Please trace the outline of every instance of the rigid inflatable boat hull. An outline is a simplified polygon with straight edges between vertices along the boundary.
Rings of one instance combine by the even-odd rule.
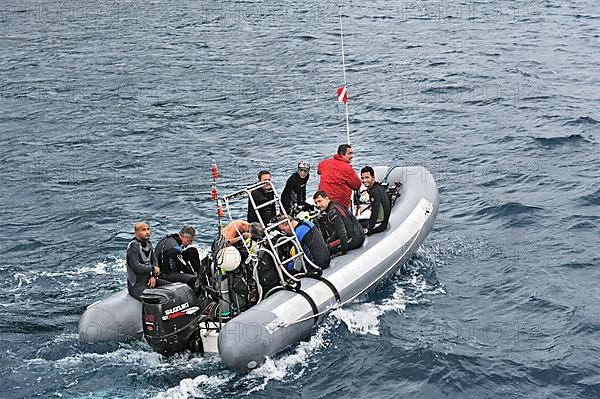
[[[375,167],[377,181],[388,175],[386,181],[391,184],[397,181],[402,182],[401,196],[392,210],[390,217],[390,225],[385,232],[367,237],[362,248],[354,250],[343,256],[332,258],[331,266],[323,272],[323,277],[332,283],[338,292],[341,302],[346,302],[369,290],[393,273],[413,255],[433,227],[439,204],[437,187],[432,176],[424,167]],[[272,355],[297,342],[308,334],[316,322],[311,305],[305,297],[290,291],[279,291],[225,324],[219,334],[213,331],[206,331],[203,337],[205,351],[210,352],[218,351],[225,364],[234,370],[247,371],[262,364],[267,356]],[[128,340],[142,337],[142,303],[129,295],[125,289],[89,306],[82,316],[79,325],[79,335],[81,343],[93,343]],[[333,291],[323,282],[306,277],[301,279],[301,288],[314,302],[320,314],[338,304]]]
[[[387,182],[392,183],[398,181],[402,183],[401,195],[391,212],[388,228],[385,232],[367,237],[363,247],[333,259],[330,267],[322,274],[337,290],[342,303],[353,299],[377,285],[381,281],[392,274],[414,254],[433,226],[439,205],[438,190],[432,175],[423,167],[376,168],[377,181],[388,173]],[[221,358],[228,367],[237,371],[244,372],[261,365],[267,356],[277,353],[307,335],[317,320],[309,301],[302,295],[289,291],[279,291],[225,324],[218,337],[218,347]],[[324,282],[310,278],[301,278],[301,288],[314,301],[319,313],[324,313],[337,303],[334,293]]]

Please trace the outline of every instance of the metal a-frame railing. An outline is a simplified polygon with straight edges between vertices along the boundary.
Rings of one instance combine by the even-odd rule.
[[[299,288],[300,280],[289,272],[285,265],[293,261],[304,258],[304,253],[302,247],[286,212],[281,202],[279,194],[269,180],[253,184],[237,191],[222,197],[231,223],[233,220],[230,203],[236,199],[248,197],[250,205],[254,210],[261,226],[264,229],[265,237],[259,244],[266,244],[266,247],[270,250],[272,257],[275,262],[281,285],[284,288],[290,287],[295,288]],[[267,221],[263,220],[259,210],[273,204],[278,205],[284,218],[275,222]],[[251,193],[262,188],[270,183],[274,194],[274,199],[268,201],[262,204],[257,205]],[[284,223],[288,224],[292,235],[284,238],[275,243],[269,238],[269,233],[272,232]],[[296,250],[295,254],[283,260],[279,258],[277,249],[282,246],[291,242],[295,246]],[[246,241],[234,222],[233,224],[238,234],[249,255],[254,257],[253,250]],[[302,272],[308,275],[305,263],[306,262],[302,262]]]

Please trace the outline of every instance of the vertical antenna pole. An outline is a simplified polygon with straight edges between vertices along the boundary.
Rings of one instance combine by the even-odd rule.
[[[342,60],[343,67],[344,87],[346,91],[347,89],[346,69],[345,65],[344,44],[343,34],[342,13],[342,9],[341,4],[339,9],[340,31],[341,38]],[[347,100],[344,104],[345,108],[346,120],[347,140],[347,144],[350,144],[349,116],[348,109],[348,105]]]

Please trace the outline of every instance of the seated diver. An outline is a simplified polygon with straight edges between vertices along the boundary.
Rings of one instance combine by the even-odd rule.
[[[302,247],[303,252],[309,260],[321,269],[326,269],[330,263],[330,254],[326,243],[321,233],[314,223],[308,220],[303,220],[299,221],[288,215],[289,223],[280,224],[278,229],[288,236],[292,235],[291,225]],[[280,221],[285,219],[285,215],[281,214],[277,216]],[[289,271],[294,266],[293,262],[289,262],[292,264],[287,266]]]
[[[366,234],[369,235],[383,232],[387,227],[391,210],[390,201],[386,189],[377,182],[376,183],[374,170],[370,166],[366,166],[361,169],[361,178],[362,182],[367,189],[369,206],[371,211],[371,216],[365,224]]]
[[[156,246],[156,252],[159,266],[162,272],[160,276],[164,280],[171,282],[182,282],[187,284],[193,288],[196,281],[196,274],[198,270],[196,265],[199,259],[197,249],[190,246],[195,238],[195,229],[189,225],[185,225],[179,232],[167,236],[158,242]]]
[[[317,191],[313,197],[316,206],[320,211],[324,213],[322,224],[327,233],[327,243],[330,253],[333,254],[340,252],[343,256],[349,250],[360,248],[364,242],[365,238],[364,232],[362,227],[352,213],[338,203],[330,200],[326,192],[322,191]]]
[[[150,228],[147,223],[141,222],[135,223],[134,232],[135,236],[129,243],[127,247],[126,261],[127,269],[127,286],[129,294],[138,300],[141,300],[140,296],[146,288],[152,288],[163,285],[168,284],[167,281],[158,278],[161,272],[155,253],[149,240],[151,236]]]
[[[271,183],[271,175],[269,171],[261,170],[258,174],[258,182],[264,182],[263,186],[251,192],[251,196],[256,206],[259,206],[274,200],[274,192]],[[258,214],[265,224],[269,222],[272,218],[276,217],[277,212],[275,203],[274,202],[257,210],[252,206],[252,202],[249,196],[248,201],[248,211],[247,218],[248,222],[259,222]]]

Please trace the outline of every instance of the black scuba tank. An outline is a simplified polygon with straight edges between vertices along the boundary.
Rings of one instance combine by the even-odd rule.
[[[157,352],[167,356],[189,349],[194,352],[203,352],[203,347],[199,327],[202,316],[202,311],[192,289],[185,283],[173,283],[156,288],[144,290],[141,296],[143,304],[143,329],[145,338],[151,347]]]

